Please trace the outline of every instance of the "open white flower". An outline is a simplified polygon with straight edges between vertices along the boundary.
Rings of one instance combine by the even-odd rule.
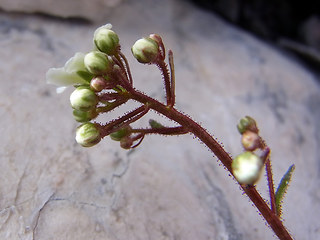
[[[46,74],[46,79],[47,83],[52,84],[58,86],[57,92],[59,93],[63,91],[66,87],[73,85],[77,85],[88,84],[93,76],[87,70],[84,64],[84,60],[85,54],[81,53],[76,53],[74,56],[67,61],[64,67],[60,68],[50,68]]]

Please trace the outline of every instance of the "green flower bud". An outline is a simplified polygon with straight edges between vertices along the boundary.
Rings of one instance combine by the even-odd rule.
[[[95,124],[88,122],[89,123],[85,123],[78,127],[76,131],[76,138],[77,143],[84,147],[91,147],[95,145],[100,142],[101,138],[99,130]]]
[[[232,167],[233,174],[240,184],[244,184],[251,185],[253,184],[259,179],[261,171],[263,164],[263,160],[259,157],[251,152],[244,152],[239,155],[235,158],[233,159],[231,167]]]
[[[150,124],[151,128],[163,128],[164,126],[160,123],[152,119],[149,120],[149,126]]]
[[[255,120],[249,116],[244,116],[246,117],[242,118],[237,126],[239,132],[242,134],[246,131],[249,130],[255,133],[258,133],[258,129]]]
[[[92,51],[85,55],[84,59],[84,63],[86,67],[89,72],[95,75],[103,75],[109,73],[112,69],[112,65],[111,61],[106,54],[98,51]]]
[[[153,63],[157,58],[159,54],[159,47],[156,41],[150,38],[144,38],[136,41],[131,50],[135,58],[141,63]]]
[[[110,134],[111,139],[115,141],[121,141],[122,139],[130,134],[131,127],[130,126],[122,128],[117,131]]]
[[[248,151],[253,151],[260,147],[261,145],[261,140],[259,135],[258,134],[251,131],[246,131],[242,134],[242,138],[241,141],[244,148]]]
[[[94,36],[94,43],[98,50],[105,53],[109,55],[114,55],[117,51],[119,48],[119,38],[117,34],[108,27],[110,26],[102,26],[95,31]]]
[[[80,86],[74,90],[70,96],[70,101],[72,108],[82,111],[88,111],[96,107],[96,105],[98,102],[98,98],[94,91],[92,90],[87,86]]]
[[[83,111],[75,109],[73,111],[73,115],[76,121],[81,122],[87,122],[97,117],[98,116],[98,112],[97,114],[96,109],[93,109],[89,111]]]

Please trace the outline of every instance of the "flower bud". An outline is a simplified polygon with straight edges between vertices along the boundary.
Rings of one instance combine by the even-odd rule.
[[[112,68],[112,64],[111,61],[106,54],[98,51],[92,51],[85,55],[84,59],[84,63],[86,67],[89,72],[95,75],[102,75],[106,74],[110,72]]]
[[[96,109],[93,109],[89,111],[83,111],[75,109],[73,111],[73,115],[76,121],[81,122],[87,122],[97,117],[98,116],[98,112],[97,114]]]
[[[97,49],[109,55],[114,55],[117,51],[119,47],[119,38],[117,34],[108,27],[104,26],[102,26],[95,31],[94,36],[94,44],[96,45]]]
[[[241,141],[244,148],[248,151],[253,151],[260,147],[261,145],[261,140],[259,135],[258,134],[251,131],[246,131],[242,134],[242,138]]]
[[[135,42],[131,49],[134,56],[140,63],[153,63],[157,58],[159,54],[159,49],[158,45],[156,41],[150,38],[142,38],[144,39],[140,39]]]
[[[157,128],[163,128],[164,126],[160,123],[152,119],[150,119],[149,122],[150,127],[154,129]]]
[[[111,139],[115,141],[121,141],[122,139],[130,134],[131,127],[129,126],[122,128],[117,131],[114,132],[110,134]]]
[[[133,144],[133,140],[129,137],[127,136],[125,137],[120,140],[120,147],[127,150],[131,149]]]
[[[249,116],[244,116],[246,117],[242,118],[237,126],[239,132],[242,134],[246,131],[249,130],[255,133],[258,133],[259,131],[257,127],[256,122],[254,119]]]
[[[233,174],[240,184],[244,184],[251,185],[255,183],[258,179],[260,175],[263,164],[263,160],[259,157],[251,152],[244,152],[239,155],[235,158],[233,160],[231,165]]]
[[[90,147],[95,145],[100,142],[101,138],[99,130],[95,124],[88,122],[89,123],[85,123],[78,127],[76,131],[76,138],[77,143],[84,147]]]
[[[92,88],[95,92],[99,92],[106,88],[107,86],[106,80],[101,76],[100,76],[93,78],[90,83],[90,84],[91,90]]]
[[[94,108],[98,102],[98,97],[93,90],[92,90],[87,86],[80,86],[74,90],[70,96],[70,101],[72,108],[82,111],[88,111]]]
[[[149,37],[150,38],[155,41],[156,41],[159,46],[162,44],[163,44],[161,36],[157,34],[150,34]]]

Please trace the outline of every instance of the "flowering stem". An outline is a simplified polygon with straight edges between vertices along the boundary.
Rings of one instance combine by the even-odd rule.
[[[269,156],[266,161],[266,170],[268,183],[270,199],[271,209],[274,214],[277,214],[276,203],[275,199],[275,195],[273,179],[271,163]]]
[[[142,142],[144,138],[145,135],[141,133],[141,134],[138,135],[132,138],[132,142],[133,141],[139,140],[138,143],[134,144],[136,145],[131,146],[131,148],[135,148],[139,146]]]
[[[161,60],[156,63],[161,72],[163,76],[165,88],[166,93],[167,105],[168,106],[173,106],[172,96],[172,92],[171,88],[169,72],[168,71],[167,64],[162,60]]]
[[[197,123],[191,119],[187,116],[181,113],[174,108],[171,108],[144,94],[133,89],[129,93],[131,98],[139,102],[148,106],[152,109],[162,114],[172,120],[178,123],[201,140],[218,158],[223,164],[232,175],[231,162],[232,164],[232,158],[214,138],[203,128]],[[242,188],[263,216],[280,240],[292,240],[292,238],[283,224],[279,217],[273,212],[260,195],[254,186],[245,186],[241,185]]]
[[[174,106],[175,102],[175,72],[174,68],[173,53],[170,49],[168,52],[169,60],[170,73],[171,75],[170,79],[171,95],[171,102],[169,106],[172,107]]]
[[[184,128],[185,127],[179,126],[177,127],[165,127],[157,128],[139,129],[132,129],[131,132],[134,133],[152,134],[172,135],[179,135],[188,133],[189,131]]]
[[[101,136],[103,137],[108,135],[111,133],[120,129],[139,119],[146,114],[149,110],[149,109],[146,104],[136,109],[119,118],[114,120],[103,126],[101,126]]]
[[[106,106],[100,107],[97,108],[97,112],[99,113],[108,112],[118,107],[128,101],[128,99],[124,98],[122,98],[116,101],[106,103]]]
[[[131,84],[132,86],[133,82],[133,81],[131,73],[130,67],[126,58],[122,52],[119,52],[119,54],[122,60],[124,61],[128,77],[129,81]]]
[[[270,148],[266,145],[265,141],[261,138],[261,148],[263,151],[263,159],[265,163],[267,179],[268,183],[269,192],[271,209],[274,214],[277,214],[276,204],[275,193],[274,189],[273,176],[271,164],[270,155]]]

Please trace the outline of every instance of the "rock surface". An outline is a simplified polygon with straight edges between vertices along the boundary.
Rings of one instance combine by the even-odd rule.
[[[30,13],[40,13],[59,17],[68,18],[83,18],[94,21],[101,20],[111,12],[113,8],[120,4],[121,0],[92,0],[88,1],[84,0],[43,0],[39,1],[33,0],[2,0],[0,4],[0,9],[7,11],[19,12]]]
[[[143,239],[204,239],[233,240],[276,239],[235,183],[207,149],[189,135],[177,137],[150,136],[134,151],[124,151],[114,142],[106,138],[96,147],[85,149],[75,144],[74,135],[77,123],[73,120],[67,92],[60,95],[55,95],[55,88],[45,84],[45,74],[49,67],[61,67],[77,51],[87,52],[92,48],[92,36],[97,25],[30,15],[1,13],[0,20],[1,87],[0,92],[1,136],[0,143],[0,239],[108,239],[112,240]],[[320,100],[320,87],[315,76],[285,54],[230,26],[216,17],[195,8],[186,2],[170,0],[156,1],[127,1],[116,8],[104,22],[111,22],[119,35],[123,51],[129,57],[136,87],[159,99],[163,99],[162,81],[156,67],[138,65],[130,55],[130,47],[138,37],[156,32],[163,36],[166,46],[174,51],[177,83],[177,108],[191,116],[223,142],[226,150],[235,155],[241,152],[240,138],[235,127],[239,119],[245,115],[252,115],[258,122],[262,133],[272,150],[273,167],[276,184],[292,162],[296,165],[296,171],[284,203],[284,223],[296,239],[316,240],[319,236],[320,192],[319,188]],[[266,181],[261,178],[258,187],[266,199]]]

